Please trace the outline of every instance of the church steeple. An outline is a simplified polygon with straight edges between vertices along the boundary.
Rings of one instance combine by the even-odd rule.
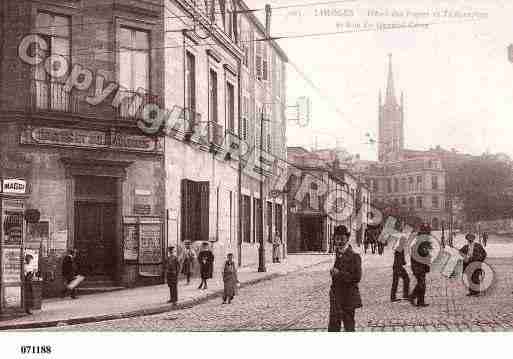
[[[385,100],[385,105],[397,105],[397,102],[395,97],[395,93],[393,80],[392,61],[392,54],[388,54],[389,60],[389,66],[387,84]]]
[[[390,154],[397,154],[404,149],[404,124],[403,126],[404,114],[403,110],[404,96],[402,92],[400,96],[400,103],[398,103],[395,95],[395,91],[393,79],[392,63],[391,54],[389,54],[388,73],[385,96],[383,103],[381,100],[381,92],[379,98],[379,112],[378,123],[379,127],[378,150],[378,160],[385,161],[389,158],[395,158],[388,155]]]

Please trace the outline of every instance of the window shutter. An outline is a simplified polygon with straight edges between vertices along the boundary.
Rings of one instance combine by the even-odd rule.
[[[267,50],[267,45],[265,42],[263,45],[262,43],[263,50],[262,63],[263,61],[262,70],[262,76],[263,80],[268,80],[269,65],[268,61]]]
[[[261,80],[262,78],[263,67],[262,60],[262,45],[261,41],[257,41],[256,44],[256,75],[257,79]]]
[[[196,216],[194,214],[193,187],[194,183],[187,179],[182,179],[181,184],[181,241],[188,240],[194,241],[195,240],[193,232],[194,225],[193,221]]]
[[[200,199],[199,204],[199,212],[195,215],[199,217],[199,235],[201,241],[209,241],[209,181],[203,182],[198,182],[199,194]]]

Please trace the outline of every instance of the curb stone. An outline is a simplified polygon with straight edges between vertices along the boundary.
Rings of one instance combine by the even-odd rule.
[[[119,313],[100,315],[93,315],[75,318],[23,323],[19,323],[3,325],[0,322],[0,331],[23,329],[38,329],[63,326],[83,324],[139,317],[154,315],[184,309],[188,309],[194,306],[222,296],[224,289],[218,289],[218,290],[200,297],[189,299],[179,303],[174,307],[171,304],[161,305],[155,307],[142,309]],[[297,267],[290,271],[285,273],[274,273],[258,278],[253,279],[240,283],[240,288],[242,288],[273,279],[295,273],[295,272],[317,266],[329,262],[331,260],[325,260],[302,267],[298,268]]]

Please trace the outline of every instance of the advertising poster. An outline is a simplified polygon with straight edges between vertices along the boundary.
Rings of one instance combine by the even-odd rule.
[[[125,224],[124,229],[124,260],[138,260],[139,248],[138,228],[137,224]]]
[[[4,248],[2,252],[2,283],[17,283],[21,281],[21,249],[17,248]]]
[[[16,307],[20,307],[22,302],[21,295],[21,287],[5,287],[4,290],[4,306],[9,308]]]
[[[139,263],[144,264],[158,264],[162,262],[161,230],[161,224],[140,224],[139,249]]]

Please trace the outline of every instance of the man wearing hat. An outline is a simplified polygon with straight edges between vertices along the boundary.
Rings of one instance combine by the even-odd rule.
[[[170,293],[170,298],[168,302],[173,304],[175,307],[178,299],[178,291],[177,287],[178,281],[178,276],[180,269],[180,265],[178,259],[174,253],[174,247],[170,246],[168,249],[167,274],[167,282],[169,287]]]
[[[471,273],[465,273],[466,269],[470,263],[477,262],[482,263],[486,258],[487,254],[486,252],[480,243],[475,242],[475,235],[469,232],[465,237],[468,243],[461,248],[459,252],[463,257],[463,270],[464,274],[468,276],[469,281],[467,282],[477,285],[479,284],[479,278],[482,273],[482,271],[479,267]],[[469,286],[469,292],[466,296],[474,296],[480,293]]]
[[[341,330],[341,322],[343,322],[345,332],[355,331],[355,309],[362,307],[362,303],[358,285],[362,275],[360,255],[354,252],[349,244],[350,234],[345,226],[341,225],[334,228],[333,242],[336,257],[334,265],[330,272],[332,278],[332,282],[330,290],[330,309],[328,331],[333,332]]]

